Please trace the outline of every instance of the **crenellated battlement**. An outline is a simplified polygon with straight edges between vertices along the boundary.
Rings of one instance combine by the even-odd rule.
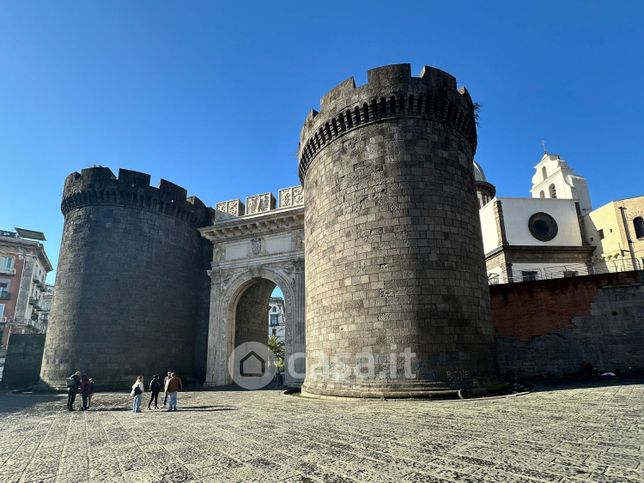
[[[202,226],[209,222],[210,211],[200,199],[193,196],[187,197],[187,190],[162,178],[158,187],[150,187],[150,175],[120,168],[117,178],[109,168],[102,167],[84,168],[81,173],[75,172],[69,175],[65,181],[61,209],[64,215],[76,208],[98,205],[128,206],[157,212],[184,220],[191,224]]]
[[[456,79],[448,73],[425,65],[418,77],[411,76],[411,64],[395,64],[369,70],[367,83],[357,88],[353,77],[342,82],[322,97],[320,104],[320,111],[310,110],[301,131],[299,149],[299,175],[303,184],[309,164],[321,149],[345,134],[366,125],[399,118],[416,118],[425,119],[447,125],[459,131],[468,141],[473,151],[476,150],[477,139],[474,107],[471,97],[464,87],[457,89]]]

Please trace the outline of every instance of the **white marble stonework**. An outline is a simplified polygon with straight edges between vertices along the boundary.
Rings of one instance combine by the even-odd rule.
[[[304,201],[303,196],[303,187],[301,185],[283,189],[279,191],[279,204],[280,208],[298,206],[303,205]]]
[[[230,219],[228,218],[234,217],[241,216],[245,214],[245,207],[243,203],[239,199],[235,199],[217,203],[215,209],[215,220]]]
[[[250,196],[246,198],[246,214],[248,215],[267,212],[275,208],[275,198],[270,192],[261,194]]]
[[[258,280],[267,279],[279,286],[284,294],[286,330],[285,339],[286,355],[305,352],[303,212],[301,186],[280,190],[280,208],[275,209],[275,199],[272,194],[268,193],[247,198],[246,214],[242,216],[216,216],[214,224],[200,229],[202,235],[213,243],[212,269],[209,273],[211,280],[211,289],[206,386],[218,386],[232,383],[227,368],[228,358],[234,348],[235,332],[235,314],[240,296]],[[302,384],[305,360],[301,359],[290,372],[287,367],[285,382],[290,386]],[[290,195],[282,198],[283,191],[288,191]]]

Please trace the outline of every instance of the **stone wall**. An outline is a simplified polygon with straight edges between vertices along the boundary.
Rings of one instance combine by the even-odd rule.
[[[118,179],[106,168],[92,168],[68,176],[61,206],[65,220],[54,295],[41,374],[42,381],[51,387],[60,388],[66,376],[77,370],[97,379],[102,388],[129,386],[138,374],[149,375],[169,369],[176,370],[187,382],[205,378],[205,358],[207,339],[207,314],[209,283],[207,272],[212,253],[210,244],[200,236],[197,228],[209,224],[209,211],[197,198],[187,198],[185,189],[163,180],[157,188],[149,186],[150,175],[120,169]]]
[[[513,372],[520,377],[543,376],[558,377],[567,374],[579,373],[582,361],[588,361],[602,371],[629,371],[644,370],[644,271],[616,273],[490,286],[492,315],[496,331],[497,364],[501,373]]]
[[[38,382],[45,340],[45,334],[12,334],[9,340],[2,381],[0,383],[0,387],[12,389],[24,388],[35,384]]]

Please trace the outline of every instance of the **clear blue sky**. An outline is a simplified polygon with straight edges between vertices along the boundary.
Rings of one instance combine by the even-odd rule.
[[[183,186],[209,204],[298,184],[296,153],[299,131],[308,110],[319,105],[320,96],[351,74],[362,84],[369,68],[391,63],[410,62],[416,75],[425,63],[453,73],[482,106],[477,157],[501,196],[527,196],[534,165],[542,155],[540,141],[545,138],[549,151],[561,154],[588,181],[595,208],[613,199],[643,194],[644,165],[640,138],[644,132],[642,87],[644,83],[644,1],[447,2],[367,1],[316,2],[292,1],[223,2],[171,1],[47,2],[3,0],[0,4],[0,182],[4,207],[0,212],[0,228],[26,227],[46,232],[49,258],[56,264],[63,223],[59,205],[64,178],[71,172],[95,164],[150,172],[155,184],[162,177]]]

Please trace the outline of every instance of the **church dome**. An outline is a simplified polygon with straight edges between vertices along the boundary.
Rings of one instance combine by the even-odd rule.
[[[474,172],[475,178],[478,202],[479,202],[479,208],[481,208],[487,204],[491,200],[496,196],[496,190],[494,186],[490,183],[487,180],[483,170],[479,164],[475,161],[473,161]]]
[[[475,179],[477,182],[480,181],[486,182],[487,180],[483,171],[480,165],[475,161],[473,161]]]

